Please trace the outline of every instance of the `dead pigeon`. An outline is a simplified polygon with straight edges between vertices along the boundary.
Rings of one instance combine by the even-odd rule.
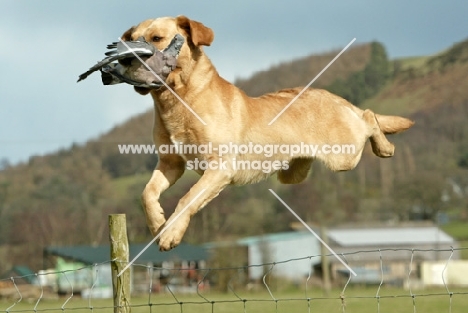
[[[184,37],[178,34],[171,40],[169,45],[162,51],[156,50],[153,55],[149,57],[145,56],[140,57],[141,61],[137,58],[133,58],[129,64],[123,65],[119,63],[112,63],[105,66],[101,69],[102,75],[102,80],[104,85],[110,85],[124,82],[138,87],[155,88],[161,87],[169,74],[176,68],[178,55],[184,42]],[[146,65],[142,63],[141,60],[145,61]]]
[[[157,75],[164,81],[177,64],[177,58],[184,41],[184,37],[179,34],[177,34],[166,48],[162,51],[157,50],[154,46],[145,41],[143,37],[139,37],[137,41],[116,42],[107,46],[108,49],[115,49],[106,53],[107,57],[79,76],[79,82],[95,71],[100,70],[102,77],[102,81],[104,85],[111,85],[121,83],[127,83],[137,87],[154,88],[160,88],[163,84]],[[124,66],[120,63],[111,63],[117,60],[123,60]],[[147,64],[143,64],[139,59],[134,56],[136,54]]]

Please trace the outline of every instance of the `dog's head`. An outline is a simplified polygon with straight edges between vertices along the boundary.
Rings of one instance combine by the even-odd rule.
[[[180,51],[177,63],[177,69],[170,73],[167,79],[168,83],[187,80],[193,69],[194,63],[199,59],[203,52],[201,47],[204,45],[209,46],[212,42],[214,38],[214,34],[212,30],[199,22],[191,20],[184,16],[179,16],[175,18],[171,17],[163,17],[144,21],[139,24],[128,29],[121,37],[123,41],[133,41],[142,36],[144,37],[146,41],[153,44],[158,50],[162,50],[168,46],[176,34],[180,34],[185,37],[185,42]],[[145,95],[151,91],[145,88],[135,87],[136,92]],[[124,61],[121,65],[126,65]]]

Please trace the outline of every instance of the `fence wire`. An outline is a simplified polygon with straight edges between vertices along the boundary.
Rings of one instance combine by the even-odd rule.
[[[362,257],[369,254],[378,254],[377,262],[380,276],[376,284],[355,290],[350,287],[355,277],[350,274],[340,282],[341,287],[335,288],[329,294],[321,291],[320,285],[312,284],[313,276],[312,261],[322,257],[317,255],[252,265],[223,267],[210,267],[193,269],[133,264],[132,272],[146,272],[147,283],[131,306],[133,312],[276,312],[307,312],[322,311],[323,303],[334,302],[335,312],[362,312],[348,306],[349,301],[371,303],[374,307],[368,312],[400,312],[399,309],[387,306],[383,308],[383,299],[408,299],[405,312],[411,310],[415,313],[423,300],[439,298],[447,312],[464,312],[468,307],[468,300],[459,303],[465,308],[455,307],[456,299],[468,299],[468,284],[454,285],[447,282],[446,273],[455,252],[468,249],[468,248],[430,249],[385,248],[373,250],[362,250],[339,254],[353,268],[353,261],[349,262],[351,256]],[[98,274],[102,266],[110,266],[111,260],[105,262],[82,267],[78,269],[50,272],[42,272],[31,275],[18,276],[0,279],[0,312],[38,312],[61,311],[96,312],[102,310],[115,310],[111,299],[103,300],[94,295],[98,288]],[[438,274],[442,283],[438,288],[422,289],[414,281],[415,261],[425,254],[434,252],[447,254],[442,269]],[[294,290],[279,290],[274,286],[275,270],[281,264],[293,264],[305,260],[310,262],[309,271],[299,286],[295,286]],[[410,254],[405,275],[405,289],[386,287],[389,282],[385,272],[390,254],[404,251]],[[166,273],[166,281],[169,282],[181,276],[187,276],[189,270],[195,272],[196,276],[189,293],[170,283],[166,284],[161,292],[156,293],[154,284],[157,273]],[[66,295],[56,296],[53,301],[46,296],[46,288],[40,278],[49,275],[65,278],[68,289]],[[75,292],[76,287],[71,277],[85,273],[92,273],[92,281],[88,289],[88,296],[83,298],[83,294],[79,295]],[[209,287],[210,281],[221,273],[229,273],[230,277],[224,292],[216,292],[214,286]],[[257,280],[256,290],[249,289],[250,281],[245,278],[250,268],[264,268],[263,278]],[[20,281],[35,279],[38,292],[35,296],[31,296]],[[226,306],[238,304],[235,310],[226,311]],[[289,304],[301,302],[301,309],[294,308]],[[459,272],[459,276],[467,276],[468,272]],[[201,307],[194,311],[189,309],[195,306]],[[286,284],[285,280],[279,280],[280,284]]]

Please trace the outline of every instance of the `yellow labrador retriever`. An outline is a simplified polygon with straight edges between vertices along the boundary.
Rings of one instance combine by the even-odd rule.
[[[385,134],[391,134],[406,130],[413,125],[412,121],[402,117],[378,115],[369,110],[361,110],[340,97],[323,90],[310,88],[300,95],[302,88],[287,89],[254,98],[248,96],[241,90],[221,77],[203,50],[203,46],[209,46],[215,37],[213,31],[201,23],[182,16],[147,20],[123,33],[122,40],[135,40],[141,36],[160,50],[164,49],[176,34],[184,36],[185,42],[180,51],[177,67],[168,77],[166,81],[168,88],[150,89],[135,87],[136,91],[143,95],[150,93],[154,101],[154,119],[153,140],[159,150],[159,161],[142,195],[148,226],[155,237],[167,225],[166,230],[159,235],[160,250],[170,250],[180,243],[189,224],[190,218],[215,197],[229,184],[237,185],[255,183],[276,173],[280,182],[287,184],[299,183],[305,179],[314,159],[322,160],[332,171],[344,171],[353,169],[359,161],[366,141],[370,140],[373,152],[380,157],[392,157],[395,147],[386,139]],[[160,195],[180,178],[186,168],[195,169],[202,176],[185,196],[181,198],[174,212],[167,221],[159,201]]]

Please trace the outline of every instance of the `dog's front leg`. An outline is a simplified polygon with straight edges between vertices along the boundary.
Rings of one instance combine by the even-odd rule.
[[[165,224],[169,227],[160,235],[159,242],[160,250],[165,251],[169,250],[175,247],[180,243],[185,232],[189,224],[191,217],[195,214],[222,191],[231,181],[232,174],[228,171],[216,170],[206,170],[198,182],[190,189],[188,193],[181,198],[174,212]]]
[[[150,180],[147,184],[142,195],[142,202],[147,220],[147,224],[153,236],[156,236],[162,226],[166,222],[163,209],[159,202],[160,195],[180,178],[184,172],[185,168],[185,162],[180,156],[174,155],[160,155],[160,158]]]

